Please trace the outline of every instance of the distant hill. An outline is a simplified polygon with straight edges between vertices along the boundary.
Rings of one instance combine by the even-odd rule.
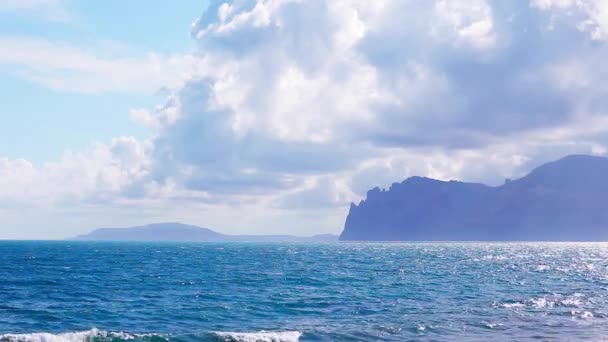
[[[366,199],[357,205],[352,204],[339,240],[346,241],[451,240],[476,240],[567,241],[608,241],[608,158],[583,155],[571,155],[557,161],[542,165],[524,177],[496,187],[455,181],[442,181],[421,177],[412,177],[400,183],[394,183],[387,191],[376,188],[368,191]]]
[[[306,237],[299,237],[287,235],[225,235],[206,228],[178,223],[159,223],[127,228],[102,228],[96,229],[89,233],[75,237],[74,240],[102,241],[160,241],[183,242],[333,242],[338,241],[338,236],[329,234]]]

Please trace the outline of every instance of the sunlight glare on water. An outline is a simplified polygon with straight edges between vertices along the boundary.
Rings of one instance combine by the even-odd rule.
[[[375,340],[398,341],[411,338],[450,340],[498,338],[507,339],[600,339],[608,335],[608,245],[597,243],[407,243],[385,244],[213,244],[42,242],[1,242],[0,327],[0,341],[116,341],[129,340],[162,341],[329,341]]]

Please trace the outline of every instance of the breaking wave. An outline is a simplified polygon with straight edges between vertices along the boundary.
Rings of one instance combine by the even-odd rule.
[[[94,328],[89,330],[72,332],[58,333],[57,334],[46,332],[42,332],[22,334],[4,334],[0,335],[0,342],[116,342],[134,340],[159,341],[168,341],[168,338],[160,334],[131,334],[123,332],[113,332],[101,330]]]
[[[101,330],[94,328],[86,331],[80,331],[60,333],[39,332],[35,333],[17,334],[4,334],[0,335],[0,342],[121,342],[125,341],[166,342],[173,340],[180,341],[181,337],[171,338],[165,335],[152,333],[148,334],[134,334],[123,332],[114,332]],[[211,334],[193,337],[189,336],[188,340],[205,341],[209,340],[214,341],[237,342],[297,342],[303,333],[296,331],[261,331],[259,332],[215,332]]]
[[[237,342],[297,342],[303,333],[296,331],[271,332],[263,331],[255,333],[224,332],[216,332],[215,334],[219,337],[224,341]]]

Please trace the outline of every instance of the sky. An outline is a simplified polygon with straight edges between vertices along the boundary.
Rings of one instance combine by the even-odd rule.
[[[351,202],[359,203],[373,186],[386,187],[414,175],[499,185],[507,178],[519,178],[538,165],[574,153],[606,155],[608,139],[608,0],[540,0],[518,1],[486,0],[320,0],[146,1],[0,0],[0,239],[61,239],[102,227],[120,227],[167,221],[194,224],[231,234],[293,234],[340,233]]]

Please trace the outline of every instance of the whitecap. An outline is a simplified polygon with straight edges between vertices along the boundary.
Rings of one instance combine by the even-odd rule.
[[[581,300],[576,297],[567,297],[558,302],[563,306],[570,306],[579,307],[581,304]]]
[[[545,297],[537,297],[539,298],[534,298],[530,299],[530,303],[535,307],[538,308],[553,307],[555,303],[555,302],[551,300],[547,300],[547,298]]]
[[[503,324],[501,323],[489,322],[485,321],[481,323],[483,324],[482,325],[489,329],[502,328],[503,326]]]
[[[55,334],[43,332],[24,334],[6,334],[0,335],[0,341],[15,342],[76,342],[91,341],[95,337],[106,333],[96,329],[91,329],[91,330],[75,332],[70,332]]]
[[[529,299],[524,302],[515,302],[499,303],[495,305],[505,308],[521,308],[525,307],[537,309],[552,309],[559,306],[564,307],[579,307],[583,305],[584,294],[576,293],[570,296],[565,296],[557,294],[539,297],[533,297]]]
[[[273,332],[265,331],[261,331],[253,333],[231,332],[217,332],[214,334],[221,338],[225,341],[236,342],[297,342],[303,333],[296,331],[277,331]]]
[[[524,303],[520,302],[514,302],[512,303],[502,303],[498,304],[502,307],[507,308],[522,308],[526,306]]]
[[[110,332],[94,328],[89,330],[72,332],[58,333],[41,332],[21,334],[4,334],[0,335],[0,342],[90,342],[99,339],[103,340],[107,339],[111,340],[115,339],[126,340],[133,340],[139,337],[154,336],[161,336],[163,335],[151,334],[138,334],[134,335],[123,332]]]
[[[573,310],[572,312],[571,310],[571,315],[576,318],[585,320],[592,319],[594,316],[592,312],[588,311],[577,310]]]
[[[428,329],[433,329],[433,326],[429,324],[430,325],[422,324],[418,324],[417,329],[419,332],[423,332],[427,330]]]
[[[502,255],[484,255],[482,259],[485,260],[494,260],[498,261],[503,260],[507,260],[508,258],[506,256]]]

